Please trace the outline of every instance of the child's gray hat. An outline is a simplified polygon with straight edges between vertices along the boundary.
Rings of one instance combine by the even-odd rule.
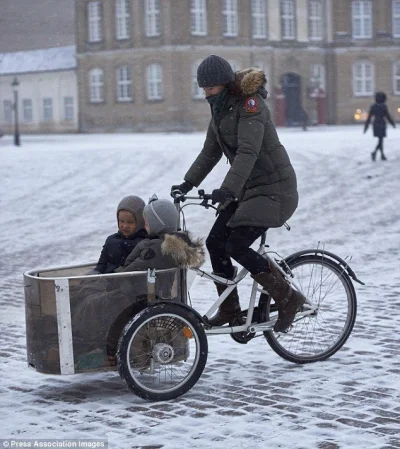
[[[228,61],[221,57],[214,55],[210,55],[202,61],[198,67],[197,72],[197,80],[199,87],[203,88],[206,87],[214,87],[218,85],[225,85],[235,80],[235,76],[232,68]]]
[[[130,212],[134,215],[136,222],[136,230],[144,229],[144,224],[143,211],[145,206],[145,202],[138,196],[131,195],[123,198],[120,202],[117,207],[117,218],[118,220],[118,215],[121,210],[125,210]]]
[[[151,199],[149,204],[144,207],[144,215],[148,223],[150,230],[149,234],[158,234],[169,233],[177,231],[179,215],[177,209],[171,201],[164,199]]]

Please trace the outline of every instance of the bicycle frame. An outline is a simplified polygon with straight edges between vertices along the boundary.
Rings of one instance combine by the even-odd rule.
[[[253,333],[263,331],[269,331],[273,329],[276,319],[271,320],[263,323],[256,323],[252,324],[257,293],[263,292],[268,293],[265,289],[259,288],[259,284],[254,280],[252,287],[245,324],[237,326],[216,326],[205,330],[207,335],[218,334],[230,334],[238,332],[246,332]],[[204,316],[205,319],[210,318],[215,313],[218,308],[229,295],[246,276],[248,274],[248,270],[244,268],[239,272],[233,280],[229,280],[197,268],[190,268],[191,271],[195,272],[197,276],[202,277],[217,283],[228,286],[209,309]],[[285,274],[281,267],[268,254],[264,249],[265,239],[265,233],[262,238],[257,252],[265,257],[283,274]],[[297,316],[302,317],[313,314],[316,308],[310,307],[302,312],[298,312]],[[291,279],[287,279],[293,287],[300,291],[300,288]]]

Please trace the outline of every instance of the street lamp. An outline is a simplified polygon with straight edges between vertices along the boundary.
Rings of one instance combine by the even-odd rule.
[[[19,82],[16,76],[12,82],[12,86],[14,95],[14,120],[15,124],[14,137],[14,145],[16,146],[20,146],[20,136],[19,132],[18,113],[18,92]]]

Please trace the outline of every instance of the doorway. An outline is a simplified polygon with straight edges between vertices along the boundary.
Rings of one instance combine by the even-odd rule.
[[[305,112],[302,106],[301,101],[301,78],[298,74],[294,73],[287,73],[281,76],[281,83],[283,94],[284,92],[286,107],[286,122],[287,126],[303,126],[306,120]]]

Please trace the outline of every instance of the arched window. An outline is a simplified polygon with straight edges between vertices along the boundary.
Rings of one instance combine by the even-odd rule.
[[[222,13],[223,17],[223,35],[227,37],[234,37],[238,35],[238,13],[237,0],[223,0],[223,9]]]
[[[396,95],[400,95],[400,61],[393,64],[393,93]]]
[[[206,0],[191,0],[191,34],[201,36],[207,35],[207,9]]]
[[[127,39],[130,37],[130,17],[129,4],[128,0],[116,0],[115,5],[116,30],[116,37],[118,40]]]
[[[163,70],[161,64],[157,63],[153,63],[147,67],[146,72],[146,83],[147,99],[152,101],[153,100],[162,100],[164,95],[163,92]]]
[[[198,67],[202,61],[198,59],[192,66],[192,98],[195,99],[204,99],[204,92],[203,88],[199,87],[197,81],[197,71]]]
[[[122,66],[118,68],[116,73],[117,77],[117,99],[119,102],[132,101],[132,78],[131,71],[130,67],[126,66]]]
[[[368,61],[360,61],[353,64],[352,70],[353,92],[354,96],[371,96],[374,92],[375,88],[374,75],[374,68],[373,64]]]
[[[267,9],[266,0],[252,0],[251,3],[252,25],[252,35],[254,39],[265,39],[267,36]]]
[[[145,33],[147,37],[160,36],[160,0],[145,0]]]
[[[89,82],[90,102],[95,103],[104,102],[104,73],[102,69],[99,68],[95,68],[89,71]]]

